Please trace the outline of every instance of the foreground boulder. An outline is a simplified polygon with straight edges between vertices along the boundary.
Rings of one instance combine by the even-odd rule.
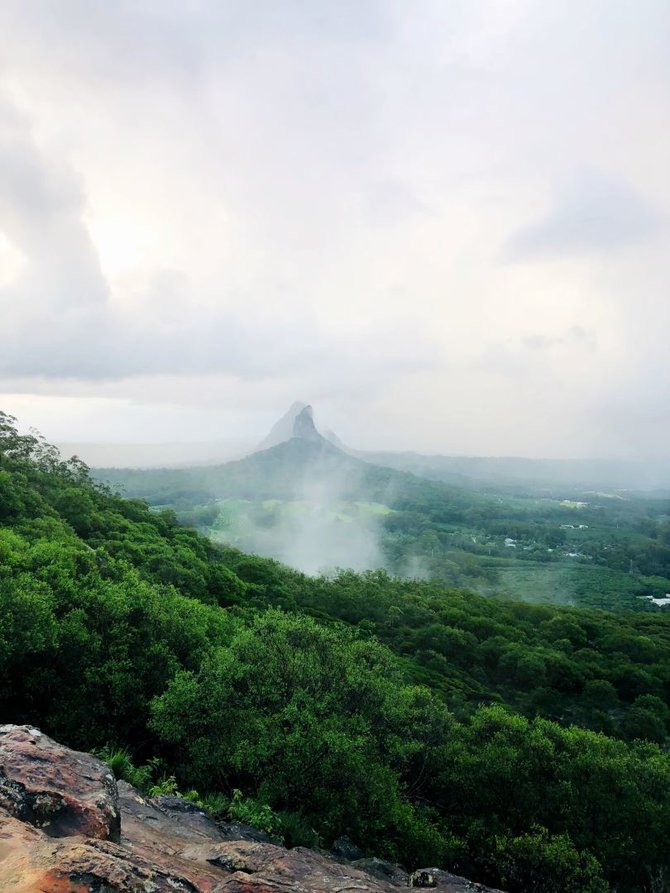
[[[88,754],[71,751],[57,744],[38,730],[28,726],[2,725],[0,729],[0,809],[19,820],[42,829],[49,837],[66,837],[77,835],[118,842],[120,833],[120,821],[116,783],[110,770],[104,763]]]
[[[125,782],[116,783],[107,766],[96,758],[64,748],[32,727],[0,725],[0,892],[5,893],[291,893],[351,893],[396,893],[410,884],[409,876],[396,866],[370,873],[365,862],[388,866],[378,860],[359,860],[355,866],[300,847],[289,850],[261,838],[242,826],[220,827],[193,805],[175,798],[158,797],[150,801]],[[488,889],[435,869],[422,869],[411,877],[413,886],[424,881],[439,893],[463,893]]]

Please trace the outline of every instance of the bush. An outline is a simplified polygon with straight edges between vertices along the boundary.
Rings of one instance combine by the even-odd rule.
[[[233,799],[228,809],[228,815],[231,820],[243,822],[277,839],[280,839],[281,821],[279,817],[269,805],[249,797],[245,797],[239,789],[234,789],[233,794]]]
[[[282,811],[277,813],[280,824],[282,838],[285,846],[290,848],[300,846],[311,848],[321,847],[322,843],[321,839],[318,833],[301,813],[290,811]]]
[[[551,836],[545,828],[535,827],[529,833],[513,838],[503,837],[497,838],[495,850],[497,867],[502,881],[512,893],[580,893],[607,893],[608,886],[602,877],[600,863],[590,854],[577,851],[567,835]]]
[[[117,780],[123,780],[144,793],[149,793],[152,782],[152,777],[160,762],[154,759],[139,767],[135,766],[128,750],[124,748],[110,747],[109,745],[95,752],[95,755],[108,765]]]

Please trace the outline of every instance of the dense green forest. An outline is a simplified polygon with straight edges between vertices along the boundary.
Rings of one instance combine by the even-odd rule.
[[[129,755],[125,771],[183,791],[262,821],[289,844],[325,845],[346,832],[370,853],[399,860],[410,868],[434,863],[511,891],[657,893],[668,890],[670,815],[670,617],[659,611],[618,613],[490,598],[434,581],[402,580],[381,571],[307,576],[273,561],[217,544],[181,524],[173,511],[155,511],[92,480],[84,464],[65,460],[38,436],[19,434],[14,419],[0,414],[0,704],[5,721],[33,723],[70,746]],[[661,515],[636,517],[626,505],[621,514],[664,554],[667,522]],[[488,497],[482,497],[480,524],[493,524]]]
[[[225,465],[179,469],[98,469],[94,475],[157,508],[173,508],[181,522],[222,543],[275,558],[314,573],[324,566],[353,566],[357,569],[383,568],[395,576],[426,579],[475,590],[489,596],[512,597],[534,602],[658,612],[649,597],[664,597],[670,590],[670,499],[665,495],[613,490],[590,491],[566,485],[550,489],[533,485],[459,486],[364,462],[324,441],[318,444],[296,438]]]

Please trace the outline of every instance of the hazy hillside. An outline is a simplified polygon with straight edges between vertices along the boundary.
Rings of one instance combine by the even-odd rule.
[[[507,479],[498,486],[460,474],[456,484],[420,475],[431,470],[419,462],[409,462],[417,473],[372,464],[334,445],[315,430],[310,407],[296,403],[271,432],[276,445],[223,465],[182,469],[97,469],[95,475],[131,496],[146,499],[152,506],[174,508],[180,519],[219,542],[280,560],[309,573],[344,566],[355,570],[382,569],[403,577],[441,580],[452,585],[464,585],[488,595],[504,595],[545,603],[598,605],[612,609],[659,610],[647,597],[662,598],[670,591],[670,500],[658,494],[646,495],[617,490],[585,491],[573,484],[538,487],[537,480]],[[498,460],[468,460],[471,466],[480,461],[482,473],[501,468]],[[508,460],[519,476],[529,464]]]
[[[519,457],[488,457],[425,455],[409,452],[367,452],[352,450],[352,454],[374,463],[414,473],[432,479],[474,487],[503,487],[525,492],[560,488],[580,492],[598,489],[610,489],[644,491],[665,491],[666,497],[670,491],[670,464],[659,460],[651,462],[595,459],[531,459]]]
[[[431,482],[414,474],[372,464],[350,455],[324,439],[316,441],[294,437],[271,448],[258,451],[242,459],[215,466],[173,469],[127,469],[97,468],[94,473],[99,479],[123,486],[128,495],[149,498],[152,503],[158,503],[161,496],[169,496],[172,502],[185,496],[191,501],[194,492],[218,499],[230,496],[261,499],[298,499],[308,488],[314,486],[332,487],[343,499],[366,498],[395,503],[423,494],[436,498],[465,498],[464,492],[437,482]]]

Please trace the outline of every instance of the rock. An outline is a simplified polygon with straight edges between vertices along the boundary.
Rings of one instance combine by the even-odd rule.
[[[285,855],[292,852],[276,844],[269,844],[246,840],[228,841],[209,848],[206,861],[221,868],[230,873],[241,872],[249,875],[268,872],[277,866],[282,860]]]
[[[311,441],[317,443],[341,446],[335,440],[326,438],[321,435],[314,424],[312,407],[301,402],[294,402],[288,411],[273,427],[269,433],[257,447],[255,451],[263,451],[295,438]]]
[[[408,882],[408,875],[407,871],[397,864],[386,861],[376,857],[356,860],[353,865],[381,880],[390,882],[396,885],[406,886]]]
[[[274,425],[268,434],[258,446],[256,449],[262,451],[273,447],[292,438],[294,436],[294,425],[297,416],[306,408],[307,404],[296,400],[292,405],[287,412]]]
[[[293,426],[293,437],[318,442],[324,441],[324,438],[320,435],[315,426],[313,419],[313,411],[310,405],[306,406],[296,415]]]
[[[435,872],[430,869],[420,869],[413,872],[409,877],[408,884],[410,887],[433,888],[437,886],[437,881]]]
[[[344,443],[338,435],[330,429],[326,429],[323,433],[323,437],[331,443],[338,448],[346,452],[347,449]]]
[[[222,839],[226,836],[221,831],[217,823],[204,811],[191,802],[176,797],[158,796],[150,800],[151,805],[156,808],[166,817],[172,820],[171,829],[178,828],[182,835],[194,835],[217,840]],[[119,788],[121,794],[121,782]]]
[[[410,877],[410,882],[412,877],[416,879],[414,884],[409,886],[435,888],[439,891],[447,890],[451,893],[502,893],[500,891],[452,874],[439,868],[432,867],[415,870]]]
[[[110,769],[102,762],[91,755],[68,750],[30,726],[2,725],[0,729],[0,808],[21,821],[42,829],[50,837],[65,837],[78,834],[100,839],[119,840],[120,821],[116,783]]]
[[[194,805],[173,797],[147,798],[124,782],[115,783],[106,766],[92,756],[71,751],[28,726],[0,726],[0,890],[4,893],[293,893],[398,893],[407,887],[407,874],[400,868],[382,860],[360,859],[354,863],[335,861],[331,856],[299,847],[290,850],[263,839],[252,839],[262,833],[238,824],[220,826]],[[422,869],[413,876],[426,874],[434,879],[437,893],[463,893],[487,889],[435,869]]]
[[[160,795],[153,798],[151,803],[166,813],[178,816],[185,815],[196,815],[202,816],[207,815],[201,808],[191,801],[175,796]]]
[[[364,858],[364,853],[348,836],[344,835],[335,840],[330,852],[337,857],[349,861],[354,861]]]
[[[231,840],[246,840],[258,842],[273,843],[273,839],[267,833],[246,824],[239,822],[229,822],[231,823],[218,822],[217,825],[224,837]]]

